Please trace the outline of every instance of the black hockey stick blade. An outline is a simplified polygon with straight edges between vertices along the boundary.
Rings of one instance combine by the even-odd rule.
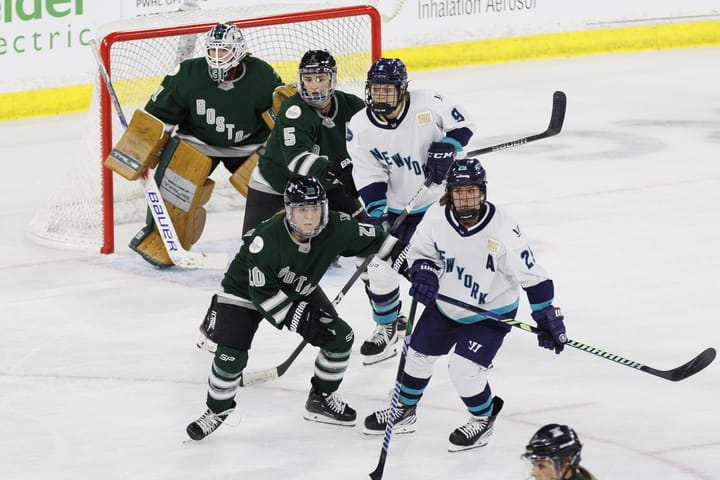
[[[561,91],[556,91],[553,95],[553,104],[550,123],[547,130],[547,136],[557,135],[562,129],[564,122],[566,110],[566,103],[567,101],[565,93]]]
[[[560,133],[562,129],[565,117],[567,102],[566,94],[560,90],[553,93],[553,103],[550,121],[547,129],[543,132],[507,142],[467,152],[467,156],[475,156],[483,154],[490,153],[525,144],[534,141],[554,136]]]
[[[685,364],[670,370],[665,371],[656,369],[646,366],[641,367],[640,369],[646,372],[659,377],[675,382],[683,380],[703,370],[713,362],[716,356],[716,350],[713,348],[708,348]]]

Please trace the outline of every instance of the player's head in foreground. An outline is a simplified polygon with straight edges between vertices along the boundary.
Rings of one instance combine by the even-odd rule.
[[[406,68],[403,62],[397,58],[380,58],[374,62],[368,72],[365,91],[367,104],[375,115],[383,116],[391,119],[397,117],[402,110],[407,95],[408,77]]]
[[[521,457],[529,462],[530,478],[537,480],[562,480],[572,478],[580,467],[582,445],[575,431],[567,425],[549,424],[540,428],[532,437],[526,447],[526,451]]]
[[[240,29],[233,24],[229,22],[227,23],[219,23],[212,27],[206,36],[205,41],[205,57],[208,64],[208,69],[211,79],[219,83],[235,78],[237,69],[244,57],[248,54],[247,47],[244,37]]]
[[[321,110],[329,106],[336,87],[337,65],[333,56],[326,50],[308,50],[303,56],[300,62],[298,70],[298,91],[301,97],[308,105]]]
[[[324,189],[318,180],[313,177],[295,177],[288,181],[284,193],[285,217],[291,233],[299,242],[318,236],[328,223],[328,200]]]
[[[450,204],[456,220],[468,229],[478,222],[485,207],[487,188],[486,171],[477,159],[468,157],[454,160],[449,168],[446,179],[446,193],[441,200],[442,204]]]

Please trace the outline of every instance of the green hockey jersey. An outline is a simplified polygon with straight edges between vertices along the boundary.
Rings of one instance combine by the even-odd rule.
[[[269,134],[269,129],[260,115],[272,106],[272,95],[275,88],[282,84],[280,77],[269,64],[260,59],[248,56],[243,59],[240,68],[246,69],[237,79],[219,84],[210,79],[205,58],[195,58],[181,62],[176,72],[165,77],[160,86],[145,106],[146,111],[168,124],[178,125],[178,134],[193,136],[207,144],[219,147],[226,147],[259,144],[263,143]]]
[[[292,238],[283,215],[279,214],[264,221],[244,236],[242,246],[231,263],[221,284],[225,292],[251,301],[267,320],[278,328],[282,328],[282,323],[292,303],[310,294],[317,286],[331,264],[338,255],[346,257],[376,255],[382,259],[388,258],[399,241],[380,228],[358,222],[347,214],[330,210],[328,224],[317,236],[304,243],[299,243]]]
[[[298,175],[315,177],[322,182],[324,189],[330,190],[338,186],[325,180],[327,169],[331,162],[338,162],[349,157],[346,147],[346,126],[354,114],[365,107],[364,101],[357,96],[340,91],[334,91],[334,111],[327,117],[323,117],[312,107],[303,101],[299,94],[295,94],[283,103],[278,113],[275,125],[258,162],[258,167],[262,176],[276,193],[282,193],[288,180]]]

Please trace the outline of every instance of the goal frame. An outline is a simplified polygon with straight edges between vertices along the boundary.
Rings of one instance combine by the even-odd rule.
[[[381,29],[381,18],[379,13],[374,7],[367,5],[331,8],[231,20],[238,28],[257,27],[356,16],[366,16],[370,17],[371,37],[371,57],[373,61],[379,58],[382,52]],[[113,172],[104,166],[104,160],[110,153],[113,147],[113,107],[107,87],[100,81],[100,88],[101,154],[100,163],[101,171],[102,237],[101,254],[110,254],[114,252],[114,209]],[[99,48],[102,61],[112,80],[112,66],[110,62],[110,53],[113,44],[124,41],[140,40],[147,37],[146,30],[113,31],[100,40]],[[153,37],[157,38],[178,35],[205,34],[217,22],[206,22],[192,25],[180,25],[153,29]]]

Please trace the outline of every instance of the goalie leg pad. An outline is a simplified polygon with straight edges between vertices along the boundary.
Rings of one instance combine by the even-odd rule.
[[[249,156],[233,173],[230,177],[229,181],[243,196],[247,198],[248,192],[248,184],[253,171],[258,162],[260,156],[257,151]]]
[[[116,145],[105,160],[104,166],[129,180],[136,180],[144,173],[147,168],[154,168],[160,160],[160,156],[170,137],[164,130],[165,126],[162,121],[142,110],[137,109],[134,113],[129,125]]]
[[[200,329],[206,336],[219,345],[227,346],[239,350],[246,351],[250,350],[251,344],[258,327],[262,319],[262,315],[258,311],[247,308],[239,301],[234,298],[216,294],[212,298],[211,303]]]
[[[205,225],[206,212],[203,207],[209,200],[215,184],[213,180],[208,178],[212,165],[211,159],[196,150],[186,142],[177,138],[172,138],[165,150],[155,175],[160,191],[182,247],[188,249],[199,240]],[[162,241],[161,234],[154,225],[151,215],[148,215],[147,224],[131,241],[129,246],[151,264],[161,267],[173,266]]]

